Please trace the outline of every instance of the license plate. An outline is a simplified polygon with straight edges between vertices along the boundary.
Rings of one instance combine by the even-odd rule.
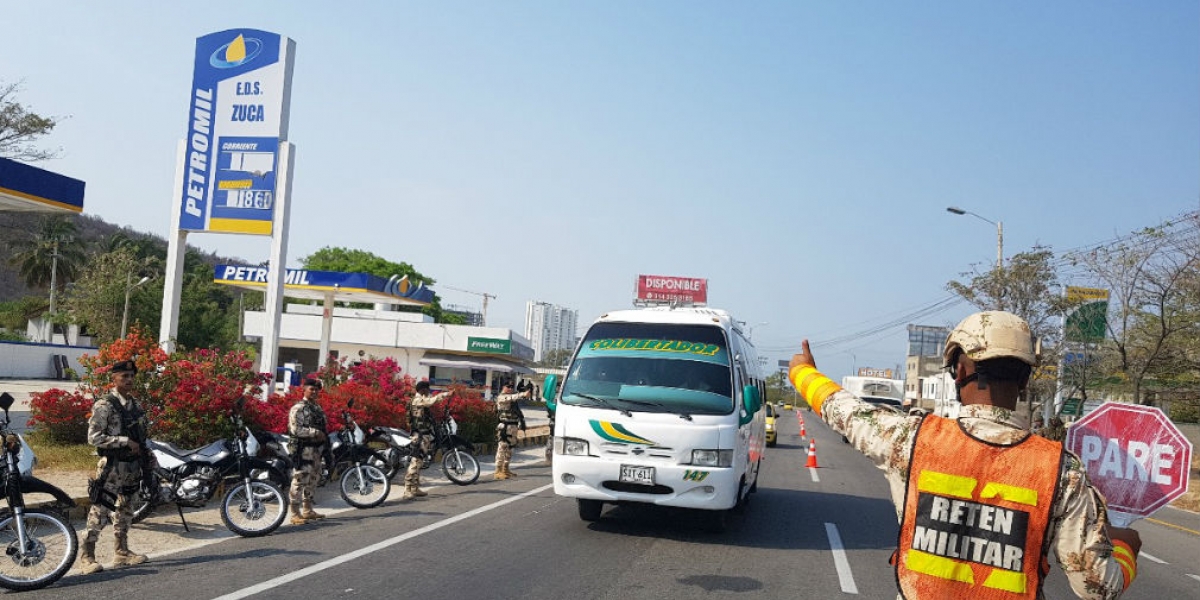
[[[621,465],[620,478],[620,482],[625,482],[651,486],[655,485],[654,481],[655,469],[656,468],[652,467]]]

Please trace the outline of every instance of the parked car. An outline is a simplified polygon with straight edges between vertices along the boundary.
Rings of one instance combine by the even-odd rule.
[[[765,416],[766,420],[765,427],[765,437],[766,445],[773,448],[777,442],[777,431],[776,427],[777,409],[775,405],[771,404],[765,404]]]

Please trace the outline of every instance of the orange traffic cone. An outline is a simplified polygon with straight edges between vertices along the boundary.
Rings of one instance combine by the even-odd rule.
[[[806,438],[807,436],[805,425],[801,420],[800,427],[800,435],[802,438]]]
[[[819,468],[817,460],[816,448],[815,443],[815,438],[810,441],[810,446],[808,452],[808,456],[805,468]]]

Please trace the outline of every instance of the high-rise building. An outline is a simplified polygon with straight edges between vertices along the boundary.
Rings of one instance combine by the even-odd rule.
[[[923,379],[937,374],[941,366],[943,346],[950,331],[949,327],[917,325],[908,324],[908,353],[906,361],[905,386],[905,397],[917,406],[922,406],[922,401],[933,399],[922,397],[923,388],[922,383]]]
[[[534,361],[542,362],[550,351],[563,349],[569,351],[573,350],[576,343],[576,333],[578,322],[578,311],[543,302],[528,301],[526,307],[525,329],[524,334],[530,341],[535,352]]]

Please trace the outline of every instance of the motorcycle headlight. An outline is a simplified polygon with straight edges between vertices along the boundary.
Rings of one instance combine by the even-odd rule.
[[[728,467],[732,466],[733,450],[721,450],[695,449],[692,453],[692,464],[698,466],[721,467]]]
[[[774,431],[775,429],[775,424],[773,423],[767,423],[766,426],[766,431]]]
[[[585,456],[589,454],[589,445],[587,441],[581,439],[556,437],[554,440],[555,454]]]

